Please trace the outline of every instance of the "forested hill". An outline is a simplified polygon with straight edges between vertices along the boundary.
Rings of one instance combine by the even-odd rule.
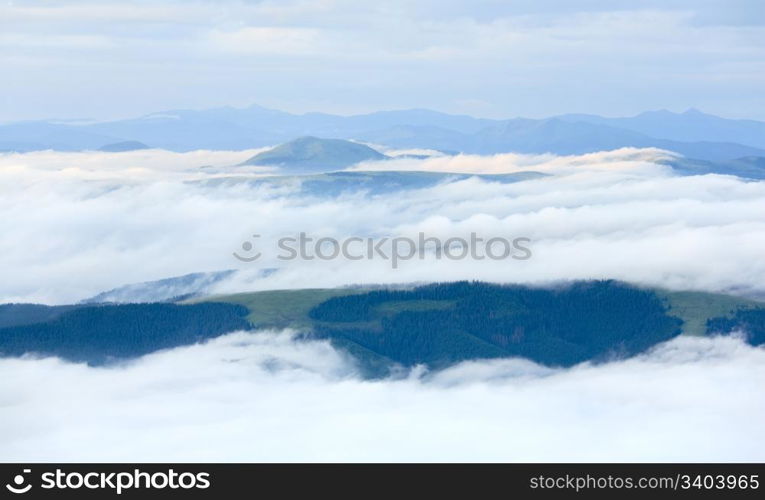
[[[48,312],[39,316],[39,322],[30,324],[29,313],[25,311],[24,323],[0,329],[0,356],[18,356],[29,353],[41,355],[53,355],[71,361],[101,364],[115,360],[133,358],[162,349],[191,344],[236,330],[249,329],[249,324],[244,318],[248,312],[246,308],[232,304],[209,303],[192,305],[181,305],[162,303],[148,304],[108,305],[85,306],[67,311],[56,310],[55,316]]]
[[[744,332],[752,345],[765,344],[765,308],[762,303],[726,295],[697,292],[674,292],[645,289],[614,281],[587,281],[546,288],[473,282],[440,283],[417,287],[274,290],[195,299],[182,304],[160,303],[113,305],[79,304],[75,306],[0,305],[0,356],[18,356],[30,353],[57,356],[67,360],[97,364],[141,356],[158,350],[196,343],[239,329],[290,328],[300,331],[305,338],[326,339],[355,357],[366,376],[385,376],[393,367],[423,364],[436,370],[464,360],[520,357],[551,366],[569,366],[585,361],[602,361],[632,356],[683,333],[693,335]]]
[[[681,333],[681,320],[669,315],[663,302],[655,293],[612,281],[578,282],[568,286],[550,289],[463,282],[429,285],[406,291],[381,290],[329,299],[313,308],[308,314],[315,323],[314,334],[346,346],[355,346],[407,366],[418,364],[440,367],[461,361],[479,358],[522,357],[550,366],[569,366],[588,360],[602,360],[632,356]]]

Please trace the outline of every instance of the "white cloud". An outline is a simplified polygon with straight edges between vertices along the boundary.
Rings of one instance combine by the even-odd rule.
[[[121,154],[48,152],[0,156],[0,254],[0,301],[70,303],[121,285],[203,271],[239,269],[238,275],[218,285],[217,292],[356,284],[471,279],[506,282],[545,282],[566,279],[615,278],[653,286],[718,291],[733,289],[762,292],[765,281],[765,183],[717,175],[680,177],[650,160],[663,152],[624,150],[576,157],[524,156],[519,155],[444,157],[421,160],[399,160],[406,168],[460,172],[544,171],[548,177],[508,185],[472,178],[427,188],[370,196],[362,192],[320,197],[298,191],[296,181],[256,184],[246,181],[269,172],[233,166],[253,152],[209,152],[175,153],[148,151]],[[461,260],[402,261],[394,272],[389,261],[379,259],[356,261],[281,261],[275,239],[304,231],[313,237],[417,237],[419,232],[444,240],[451,237],[530,237],[533,257],[528,261]],[[256,243],[263,256],[257,263],[243,264],[231,256],[254,234],[262,235]],[[281,271],[263,278],[260,269],[279,267]],[[240,180],[220,181],[227,175],[236,175]],[[397,162],[381,162],[384,169]]]
[[[320,43],[319,34],[316,30],[303,28],[265,27],[247,27],[231,31],[223,31],[217,30],[210,33],[209,38],[212,45],[220,50],[243,54],[257,54],[274,58],[289,55],[315,55],[323,52]]]
[[[91,151],[75,152],[42,151],[27,153],[0,153],[0,174],[9,180],[2,185],[10,192],[34,184],[44,184],[50,188],[62,182],[114,181],[118,183],[161,181],[187,181],[197,179],[209,179],[222,173],[229,176],[233,173],[240,175],[265,174],[274,169],[263,167],[244,167],[236,166],[252,156],[269,148],[238,151],[202,150],[180,153],[157,149],[148,149],[116,153]]]
[[[371,162],[358,164],[350,169],[357,171],[416,171],[479,174],[499,174],[529,171],[560,174],[565,173],[608,171],[628,171],[638,173],[667,173],[671,169],[656,162],[675,157],[675,153],[653,148],[638,149],[634,148],[622,148],[617,150],[569,156],[557,156],[553,154],[529,154],[509,153],[486,156],[465,154],[451,155],[440,154],[423,160],[410,158],[398,159],[385,162]],[[401,150],[406,153],[429,152],[429,150]],[[391,154],[401,154],[394,150]]]
[[[0,155],[0,301],[72,302],[121,284],[199,271],[237,268],[241,271],[218,291],[462,279],[533,282],[578,278],[619,278],[652,285],[713,290],[735,287],[761,290],[765,277],[765,183],[717,175],[678,177],[655,161],[666,153],[654,150],[626,150],[568,157],[510,155],[445,157],[365,165],[369,169],[394,167],[428,171],[487,172],[543,171],[549,176],[510,185],[471,178],[392,194],[319,196],[299,192],[293,181],[260,186],[249,181],[268,173],[234,166],[255,151],[173,153],[153,150],[127,153],[37,153]],[[8,461],[288,461],[292,460],[417,461],[763,461],[761,422],[746,416],[764,414],[765,351],[732,338],[679,338],[633,360],[558,370],[515,359],[464,363],[436,374],[415,370],[407,377],[362,382],[352,360],[322,342],[296,342],[289,332],[234,333],[203,344],[174,349],[111,368],[91,368],[54,359],[0,359],[0,394],[4,423],[0,436],[0,459]],[[386,261],[280,262],[270,254],[252,266],[238,263],[230,254],[255,231],[269,238],[301,231],[319,237],[415,235],[422,230],[430,236],[530,236],[534,255],[529,261],[409,261],[393,272]],[[265,278],[252,278],[261,268],[281,265],[283,270]]]
[[[765,380],[765,351],[731,338],[679,338],[640,358],[597,366],[581,365],[568,370],[550,370],[522,360],[471,362],[431,375],[415,371],[409,379],[362,381],[355,376],[352,362],[322,342],[294,342],[288,333],[260,332],[256,334],[235,333],[204,344],[157,353],[116,368],[91,368],[50,359],[0,359],[0,391],[4,422],[0,435],[0,460],[13,461],[539,461],[763,461],[765,431],[756,416],[765,413],[762,385]]]

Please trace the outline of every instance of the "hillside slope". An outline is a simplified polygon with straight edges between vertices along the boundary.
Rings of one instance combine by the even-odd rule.
[[[328,171],[346,168],[364,161],[375,161],[387,159],[387,156],[365,145],[341,139],[326,139],[308,136],[296,139],[260,153],[245,161],[241,165],[268,166],[276,166],[287,172],[307,172]]]

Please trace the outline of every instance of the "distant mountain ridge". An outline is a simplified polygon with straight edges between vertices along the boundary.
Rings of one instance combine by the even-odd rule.
[[[106,152],[126,152],[147,149],[151,148],[147,145],[138,141],[122,141],[120,142],[107,144],[99,148],[99,151]]]
[[[716,141],[736,143],[761,149],[765,148],[765,122],[750,120],[724,119],[692,108],[682,113],[674,113],[667,110],[650,111],[641,113],[635,116],[626,118],[605,118],[594,115],[563,115],[557,118],[563,120],[612,126],[651,136],[659,137],[670,140],[691,142],[696,141]]]
[[[306,136],[325,137],[381,144],[397,148],[423,148],[482,154],[512,152],[531,153],[579,154],[623,147],[656,147],[677,152],[690,158],[712,161],[724,161],[747,156],[765,156],[765,121],[724,119],[692,109],[680,114],[664,110],[648,112],[625,118],[609,118],[592,115],[573,114],[541,119],[518,118],[505,120],[484,119],[420,109],[378,112],[351,116],[340,116],[322,113],[293,114],[256,106],[241,109],[227,107],[204,110],[176,110],[150,114],[139,118],[98,123],[22,122],[0,125],[0,151],[30,151],[48,149],[67,151],[94,150],[109,144],[136,141],[172,151],[203,149],[239,150],[274,145]]]

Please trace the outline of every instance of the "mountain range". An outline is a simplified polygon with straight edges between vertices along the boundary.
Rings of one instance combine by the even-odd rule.
[[[579,154],[623,147],[656,147],[677,152],[687,157],[709,161],[724,161],[745,157],[765,156],[765,122],[721,118],[692,109],[680,114],[664,110],[646,112],[632,117],[610,118],[592,115],[570,114],[541,119],[516,118],[504,120],[486,119],[419,109],[379,112],[349,116],[315,113],[295,114],[254,106],[240,109],[227,107],[204,110],[177,110],[154,113],[137,118],[103,122],[26,121],[0,125],[0,151],[24,152],[48,149],[66,151],[93,150],[130,141],[173,151],[188,151],[198,149],[240,150],[274,145],[304,136],[315,136],[354,140],[396,148],[419,148],[479,154],[511,152],[528,153]]]

